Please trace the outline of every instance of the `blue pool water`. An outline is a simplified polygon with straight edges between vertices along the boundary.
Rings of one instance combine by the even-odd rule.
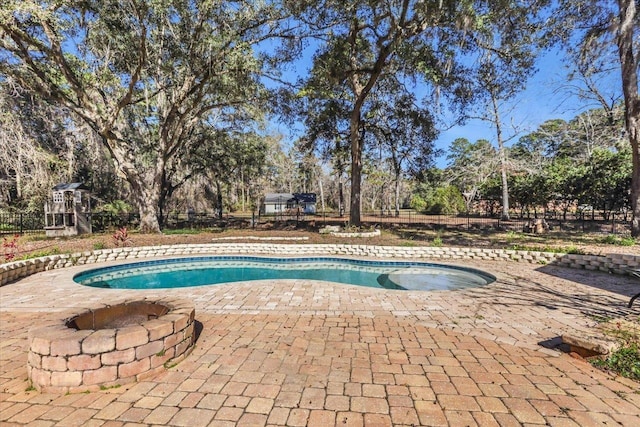
[[[119,265],[89,270],[75,275],[73,280],[83,285],[101,288],[122,289],[149,289],[176,288],[209,285],[243,281],[291,279],[308,279],[379,288],[407,290],[453,290],[486,285],[494,281],[495,277],[479,270],[454,266],[415,262],[388,262],[319,257],[311,258],[272,258],[229,256],[199,257],[157,260]]]

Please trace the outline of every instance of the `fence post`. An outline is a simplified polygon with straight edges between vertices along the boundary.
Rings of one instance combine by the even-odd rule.
[[[19,215],[20,221],[20,234],[23,234],[23,215],[22,211]]]
[[[617,215],[613,212],[611,213],[612,221],[612,226],[611,233],[614,234],[615,234],[615,215]]]

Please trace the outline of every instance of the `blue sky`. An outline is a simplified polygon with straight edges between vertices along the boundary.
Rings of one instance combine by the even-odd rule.
[[[547,52],[538,59],[537,65],[538,71],[527,83],[525,90],[521,93],[510,103],[510,112],[501,117],[507,126],[504,132],[507,137],[514,133],[511,123],[515,124],[519,132],[517,136],[507,143],[508,146],[517,141],[519,137],[533,131],[547,120],[560,118],[569,121],[583,111],[601,106],[588,102],[569,92],[566,87],[568,71],[562,60],[563,54],[555,50]],[[442,132],[436,142],[436,147],[445,150],[455,138],[465,138],[473,142],[479,139],[486,139],[497,145],[493,124],[479,120],[472,120],[462,126],[458,126]],[[612,74],[603,84],[603,93],[617,93],[621,91],[621,86],[618,74]],[[437,160],[438,167],[446,167],[446,154]]]
[[[507,138],[514,134],[512,123],[517,127],[517,135],[507,142],[507,146],[517,141],[519,137],[536,130],[538,126],[548,120],[560,118],[568,121],[585,110],[599,107],[580,98],[566,89],[568,71],[563,61],[563,54],[556,49],[542,53],[537,62],[537,71],[528,81],[525,90],[507,104],[509,111],[503,113],[502,119],[504,123],[503,136]],[[459,125],[446,129],[442,129],[435,145],[445,153],[436,160],[436,165],[441,168],[447,167],[446,152],[451,142],[458,138],[465,138],[473,142],[479,139],[487,139],[496,147],[495,130],[492,123],[476,120],[469,120],[463,125]],[[312,50],[308,49],[293,69],[285,73],[286,78],[293,80],[307,72],[311,65]],[[274,123],[274,129],[285,136],[284,144],[291,144],[303,131],[303,125],[299,124],[295,129],[290,129],[283,125]],[[617,72],[604,82],[604,93],[617,93],[622,90]]]

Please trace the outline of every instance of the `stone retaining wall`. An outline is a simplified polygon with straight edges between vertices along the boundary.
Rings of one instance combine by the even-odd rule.
[[[67,393],[91,391],[106,387],[117,386],[149,377],[163,371],[165,363],[177,363],[185,357],[194,344],[195,310],[193,304],[187,301],[169,298],[128,301],[108,304],[110,307],[142,301],[163,305],[170,309],[168,313],[157,318],[122,327],[112,328],[77,330],[67,326],[65,318],[56,324],[32,328],[29,332],[28,376],[33,387],[39,391],[47,393]],[[83,313],[78,311],[69,317],[74,317]],[[103,305],[92,310],[101,309],[108,306]]]
[[[289,244],[257,243],[220,243],[216,244],[189,244],[107,249],[71,254],[55,255],[8,263],[0,265],[0,286],[33,274],[48,270],[86,264],[91,264],[117,260],[135,260],[154,257],[173,256],[195,256],[237,254],[243,255],[300,256],[322,255],[387,258],[447,260],[502,260],[527,263],[560,265],[565,267],[604,271],[619,274],[628,274],[628,269],[640,269],[640,256],[624,254],[587,255],[550,253],[534,251],[522,251],[493,249],[434,247],[417,247],[329,244]]]

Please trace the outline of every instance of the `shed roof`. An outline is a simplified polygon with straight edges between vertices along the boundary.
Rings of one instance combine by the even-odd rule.
[[[274,204],[281,203],[285,203],[289,201],[295,201],[296,199],[294,195],[290,193],[267,193],[265,196],[264,203]]]
[[[294,193],[293,195],[299,202],[308,203],[316,203],[316,194],[314,193]]]
[[[90,189],[83,184],[84,183],[77,182],[75,183],[60,183],[54,186],[53,189],[55,191],[76,190],[88,190]]]

